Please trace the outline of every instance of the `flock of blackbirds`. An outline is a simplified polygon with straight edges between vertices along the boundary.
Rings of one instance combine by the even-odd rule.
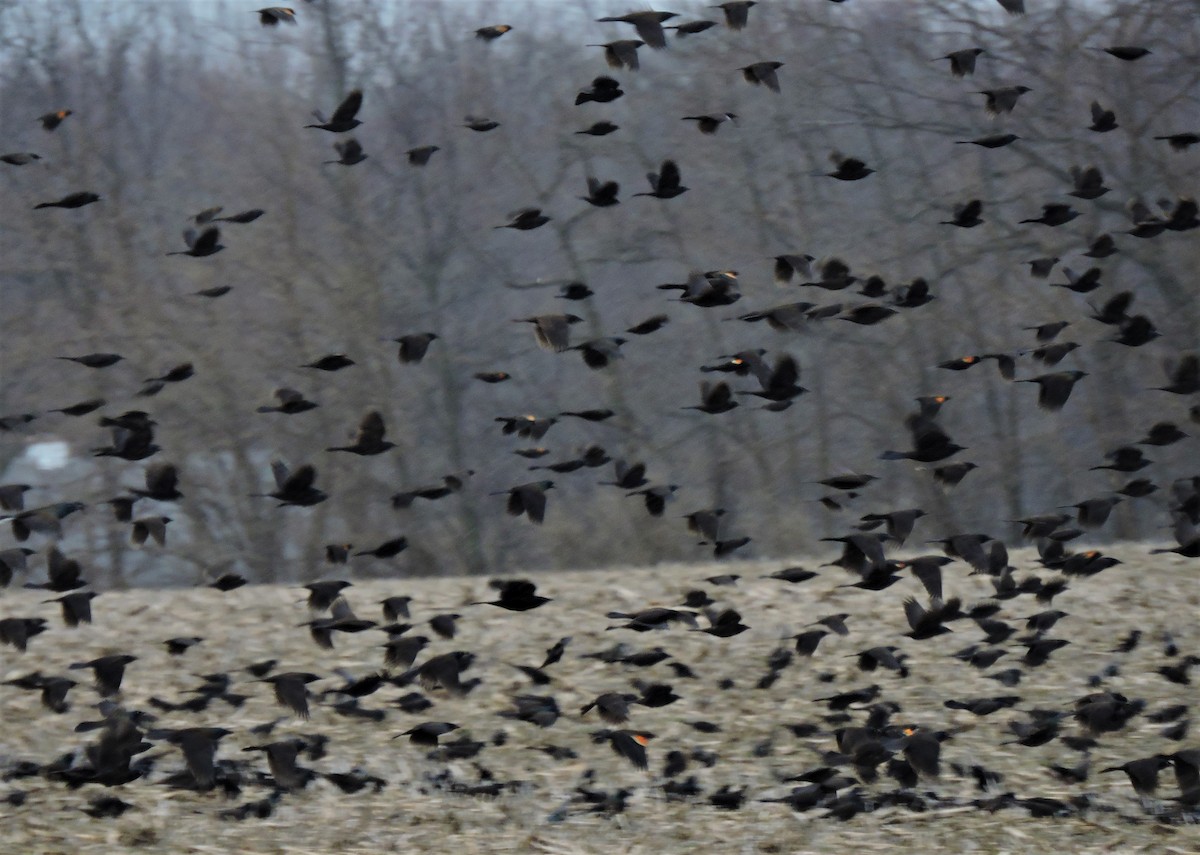
[[[607,664],[620,683],[629,669],[669,668],[676,683],[632,681],[633,691],[606,691],[576,710],[562,710],[551,690],[572,638],[563,637],[538,664],[517,666],[533,686],[497,714],[541,732],[572,714],[604,722],[592,735],[639,771],[662,764],[653,786],[666,799],[701,801],[733,811],[751,797],[843,820],[887,806],[922,812],[965,803],[937,793],[937,779],[949,774],[976,782],[980,794],[966,803],[990,812],[1019,808],[1041,818],[1117,809],[1085,790],[1092,752],[1130,727],[1155,722],[1178,747],[1098,771],[1125,774],[1145,812],[1125,819],[1180,822],[1200,820],[1200,748],[1183,748],[1193,704],[1186,701],[1157,709],[1118,690],[1122,660],[1144,640],[1137,629],[1116,644],[1114,664],[1060,708],[1024,708],[1017,688],[1072,640],[1053,633],[1065,613],[1053,601],[1122,562],[1096,549],[1071,546],[1106,523],[1117,504],[1165,492],[1175,544],[1149,551],[1200,559],[1200,475],[1187,473],[1160,484],[1137,474],[1152,464],[1145,451],[1194,439],[1174,421],[1162,418],[1092,467],[1133,477],[1117,490],[1014,520],[1038,554],[1036,573],[1014,569],[1003,538],[962,532],[934,540],[941,552],[896,557],[927,513],[918,507],[867,513],[837,542],[848,587],[876,593],[913,578],[924,595],[903,600],[907,643],[945,645],[950,632],[972,641],[946,653],[947,668],[977,668],[1011,693],[944,700],[944,708],[978,717],[1008,713],[1008,752],[1058,742],[1079,753],[1079,764],[1049,771],[1080,791],[1069,800],[1013,793],[1000,774],[976,762],[942,763],[942,748],[961,731],[937,710],[902,709],[878,683],[813,699],[827,711],[816,720],[787,727],[818,750],[819,762],[780,783],[795,785],[779,797],[726,786],[707,793],[688,769],[719,762],[712,752],[668,750],[655,759],[646,748],[654,734],[634,724],[643,709],[669,707],[685,684],[706,692],[747,688],[728,680],[714,687],[661,646],[640,650],[625,642],[583,655]],[[413,624],[408,595],[385,598],[378,621],[357,616],[345,578],[307,584],[309,619],[301,623],[318,646],[332,652],[340,634],[379,633],[387,636],[378,672],[322,674],[282,670],[276,661],[246,662],[243,671],[206,674],[181,700],[152,696],[138,709],[122,697],[123,675],[142,661],[137,654],[115,653],[72,664],[67,674],[34,670],[4,680],[0,701],[12,704],[18,692],[37,692],[49,716],[63,715],[81,694],[98,701],[99,717],[76,726],[82,742],[55,758],[0,758],[7,806],[20,807],[37,781],[96,793],[84,809],[95,818],[117,816],[132,806],[117,795],[125,783],[158,776],[177,747],[184,763],[161,778],[163,785],[236,798],[251,787],[266,795],[218,810],[225,819],[262,818],[321,778],[349,794],[389,783],[364,769],[335,774],[309,766],[337,747],[319,733],[271,741],[273,721],[236,735],[266,759],[234,759],[221,743],[235,732],[195,721],[267,689],[287,714],[307,721],[315,705],[382,730],[392,708],[415,718],[436,705],[448,716],[500,665],[489,655],[463,650],[431,652],[482,604],[520,614],[555,605],[527,579],[493,579],[494,598]],[[25,583],[53,595],[63,629],[51,617],[6,614],[0,622],[7,667],[36,657],[39,644],[70,645],[70,629],[91,622],[95,592],[79,563],[58,543],[87,505],[71,497],[27,505],[38,484],[0,485],[0,505],[14,544],[0,550],[0,586],[45,568],[45,581]],[[740,320],[795,332],[832,319],[871,326],[936,299],[924,279],[891,289],[880,277],[860,278],[845,262],[786,251],[774,258],[779,285],[842,292],[856,285],[865,302],[825,305],[798,300],[737,315]],[[92,450],[95,457],[148,462],[136,487],[105,501],[137,546],[165,548],[172,519],[165,511],[189,501],[185,473],[159,458],[155,416],[145,409],[98,416],[111,441]],[[721,357],[700,369],[729,379],[702,383],[696,418],[717,417],[756,397],[765,411],[784,412],[804,394],[797,359],[757,349]],[[1059,337],[1078,317],[1031,326],[1029,351],[968,354],[939,366],[964,372],[991,360],[1006,380],[1037,385],[1040,407],[1062,412],[1085,371],[1055,368],[1081,345]],[[606,614],[607,628],[621,634],[701,632],[729,645],[750,626],[725,601],[740,577],[711,576],[681,603]],[[678,22],[674,12],[639,11],[599,21],[633,26],[637,37],[598,44],[612,69],[639,70],[639,49],[665,50],[669,39],[718,38],[720,26],[739,31],[771,11],[750,0],[719,3],[724,19]],[[489,744],[459,735],[454,722],[426,719],[397,733],[436,761],[475,760],[480,780],[462,781],[446,767],[427,774],[427,785],[463,795],[498,797],[521,784],[497,779],[478,759]],[[932,478],[950,490],[976,468],[938,421],[947,395],[922,395],[905,422],[910,448],[883,451],[880,460],[925,463]],[[629,337],[657,334],[669,321],[661,312],[617,335],[574,342],[575,314],[552,312],[526,317],[539,347],[555,353],[578,352],[588,367],[601,371],[622,356]],[[653,482],[646,462],[614,458],[594,445],[572,458],[529,466],[567,478],[612,465],[611,485],[642,502],[651,517],[663,516],[679,485]],[[833,613],[799,629],[786,645],[767,652],[757,688],[767,689],[798,661],[816,658],[826,637],[852,635],[853,615]],[[736,271],[713,269],[661,287],[701,310],[730,306],[741,298]],[[1160,337],[1151,319],[1131,312],[1134,292],[1124,291],[1094,308],[1090,319],[1113,328],[1113,342],[1138,348]],[[275,462],[270,498],[282,506],[309,507],[328,501],[315,465]],[[1200,227],[1195,201],[1182,197],[1160,211],[1133,204],[1130,237],[1148,240]],[[225,250],[219,224],[250,225],[266,212],[256,209],[225,216],[215,207],[195,215],[179,254],[200,260]],[[1200,355],[1177,351],[1155,400],[1184,401],[1181,420],[1200,424]],[[605,789],[591,771],[548,820],[561,822],[574,812],[621,813],[636,788]],[[726,508],[706,508],[686,513],[686,528],[722,558],[751,542],[751,536],[724,531]],[[504,434],[538,442],[564,417],[604,422],[614,411],[596,410],[496,417]],[[508,513],[542,524],[556,481],[542,478],[500,491]],[[394,449],[380,412],[366,413],[352,442],[325,451],[370,457]],[[856,653],[859,670],[908,678],[910,659],[898,640]],[[393,494],[394,508],[447,499],[468,487],[473,470]],[[332,577],[358,556],[393,559],[409,546],[403,535],[364,549],[341,543],[325,546]],[[363,92],[355,90],[309,127],[344,136],[362,126]],[[870,489],[875,476],[851,472],[822,479],[827,507],[839,509]],[[1200,657],[1180,650],[1169,636],[1161,639],[1160,679],[1185,688]],[[14,433],[50,413],[78,419],[110,406],[95,398],[53,410],[3,416],[0,429]],[[943,592],[947,576],[960,572],[987,577],[995,595],[971,606]],[[638,195],[669,201],[687,192],[679,165],[668,158]],[[1012,84],[980,92],[997,121],[1023,108],[1029,87]],[[778,93],[787,83],[784,62],[763,59],[739,69],[747,82]],[[295,389],[282,388],[257,413],[293,417],[320,406]],[[399,362],[418,365],[440,338],[434,331],[396,337]],[[1098,168],[1073,169],[1073,198],[1090,201],[1109,191]],[[576,103],[610,103],[624,95],[617,79],[599,75],[579,93]],[[587,176],[585,202],[600,209],[619,205],[619,183]],[[1080,215],[1070,204],[1053,202],[1022,223],[1056,228]],[[860,159],[835,155],[829,177],[843,181],[867,180],[875,171]],[[198,373],[189,362],[144,381],[142,400]],[[955,77],[969,77],[986,50],[971,46],[942,57]],[[791,586],[810,582],[818,572],[793,566],[745,584]],[[549,223],[551,215],[531,206],[495,228],[530,231]],[[102,371],[122,361],[118,352],[57,356],[83,369]],[[352,168],[369,157],[358,139],[341,137],[332,163]],[[1086,295],[1102,285],[1098,266],[1053,284]],[[970,229],[982,223],[983,199],[959,205],[947,225]],[[337,352],[303,365],[317,377],[352,367],[355,359]],[[263,26],[294,25],[304,16],[288,7],[255,10]],[[35,207],[78,209],[104,200],[85,189]],[[736,114],[681,116],[706,134],[720,133]],[[170,655],[202,658],[201,637],[165,639]],[[1200,134],[1166,128],[1158,138],[1185,156]],[[1117,62],[1137,62],[1151,51],[1123,44],[1102,49]],[[1084,256],[1101,260],[1125,237],[1105,235],[1093,241]],[[551,761],[573,761],[587,746],[542,745]],[[1095,103],[1091,133],[1118,128],[1114,115]],[[1010,132],[958,142],[999,149],[1018,138]],[[73,111],[59,108],[38,119],[47,132],[58,132]],[[230,572],[207,582],[220,592],[236,591],[248,580]],[[414,167],[433,167],[436,144],[407,152]],[[494,24],[474,32],[483,43],[502,39],[513,27]],[[570,302],[594,297],[588,286],[573,282],[559,295]],[[1048,279],[1059,258],[1031,260],[1031,275]],[[41,159],[32,151],[0,156],[16,169]],[[1036,601],[1043,610],[1015,618],[1008,601]],[[599,120],[579,133],[602,138],[618,127]],[[468,118],[466,127],[481,134],[499,125],[490,119]],[[1017,369],[1030,362],[1056,370],[1019,378]],[[507,371],[475,373],[483,383],[504,383]],[[1024,0],[997,0],[1012,15],[1024,14]],[[539,446],[516,450],[535,462],[550,452]],[[91,671],[93,687],[81,687],[73,671]],[[694,721],[698,733],[719,731],[713,722]],[[200,293],[215,300],[230,289],[220,286]],[[738,377],[758,388],[734,390]],[[368,702],[379,692],[390,709]]]

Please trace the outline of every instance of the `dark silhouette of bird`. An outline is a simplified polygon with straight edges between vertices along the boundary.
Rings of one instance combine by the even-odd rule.
[[[684,409],[694,409],[711,414],[719,414],[736,408],[738,404],[733,398],[732,391],[727,383],[710,384],[702,381],[700,388],[701,404],[684,407]]]
[[[617,197],[619,190],[619,184],[614,181],[603,182],[589,175],[587,179],[588,195],[580,198],[596,207],[607,207],[619,204]]]
[[[483,27],[475,30],[475,37],[480,40],[490,42],[499,38],[513,29],[510,25],[492,25]]]
[[[310,464],[305,464],[292,471],[281,461],[272,461],[272,472],[277,488],[274,492],[267,494],[260,494],[280,500],[280,506],[289,505],[307,507],[317,504],[328,498],[327,494],[315,487],[316,469]]]
[[[357,89],[350,92],[338,106],[328,121],[318,112],[313,112],[318,123],[304,126],[310,128],[317,128],[336,133],[343,133],[352,130],[363,123],[355,118],[362,105],[363,97],[362,91]]]
[[[676,30],[676,38],[682,38],[691,35],[696,35],[718,25],[717,22],[706,20],[694,20],[678,25],[665,25],[663,29],[672,29]]]
[[[377,411],[371,411],[365,415],[360,423],[354,443],[348,446],[330,447],[326,451],[343,451],[362,456],[378,455],[396,446],[385,438],[386,427],[381,413]]]
[[[1140,46],[1132,46],[1123,45],[1119,46],[1097,47],[1091,49],[1101,51],[1123,61],[1135,61],[1144,57],[1152,53],[1150,49]]]
[[[720,126],[726,122],[734,122],[736,125],[737,115],[727,112],[725,113],[711,114],[681,117],[684,120],[697,122],[697,127],[701,133],[709,135],[715,134],[719,130]]]
[[[62,109],[50,112],[38,117],[37,121],[41,124],[44,130],[48,132],[54,131],[67,117],[73,114],[73,111],[69,109]]]
[[[543,214],[540,208],[529,207],[517,210],[510,215],[510,222],[501,226],[494,227],[495,229],[508,228],[521,231],[527,231],[539,228],[549,222],[551,218]]]
[[[266,405],[260,406],[255,410],[259,413],[268,413],[275,412],[292,415],[310,410],[320,406],[314,402],[308,400],[297,390],[285,387],[274,390],[274,395],[280,404],[274,406]]]
[[[552,600],[536,594],[536,587],[533,583],[526,580],[499,580],[492,585],[500,591],[499,600],[476,603],[472,604],[483,604],[494,605],[510,611],[528,611],[539,607]]]
[[[981,200],[974,199],[955,207],[953,219],[949,221],[943,221],[939,224],[948,224],[963,228],[972,228],[985,222],[980,218],[983,206]]]
[[[334,147],[339,156],[337,159],[323,162],[325,164],[338,164],[348,166],[352,166],[362,162],[369,157],[364,152],[360,143],[354,139],[346,139],[348,140],[334,142]]]
[[[573,132],[578,135],[604,136],[619,130],[619,126],[609,121],[599,121],[594,123],[587,128]]]
[[[276,703],[289,709],[299,718],[308,720],[310,714],[308,701],[309,695],[307,684],[321,679],[320,675],[304,672],[286,672],[261,678],[256,682],[265,682],[273,685]]]
[[[40,155],[29,152],[19,152],[17,153],[11,153],[0,155],[0,162],[16,166],[20,166],[27,165],[37,160],[41,159]]]
[[[631,24],[636,28],[639,38],[652,48],[657,49],[662,49],[666,48],[665,34],[663,28],[663,24],[670,19],[678,17],[677,13],[652,11],[636,11],[620,16],[598,18],[596,22],[619,22]]]
[[[982,48],[967,48],[952,52],[935,60],[949,60],[951,73],[955,77],[960,78],[974,73],[977,58],[987,52]]]
[[[215,254],[225,247],[219,243],[220,236],[219,229],[215,227],[211,227],[198,234],[194,229],[188,229],[183,234],[184,239],[189,248],[184,251],[170,252],[166,255],[185,255],[199,258]]]
[[[836,152],[830,155],[830,160],[836,167],[833,172],[825,173],[825,175],[842,181],[855,181],[863,179],[875,172],[862,161],[851,157],[845,157]]]
[[[489,118],[472,116],[469,115],[464,118],[464,127],[479,133],[485,133],[499,127],[500,123]]]
[[[33,209],[53,208],[76,209],[100,201],[101,197],[97,194],[89,191],[82,191],[69,194],[55,202],[46,202],[35,205]]]
[[[1191,146],[1200,143],[1200,133],[1192,132],[1183,132],[1174,134],[1158,136],[1153,137],[1156,140],[1167,141],[1171,148],[1176,151],[1185,151]]]
[[[530,521],[536,524],[541,524],[544,519],[546,503],[546,491],[554,487],[554,482],[550,480],[544,480],[520,485],[491,495],[508,495],[507,512],[513,516],[526,515]]]
[[[777,70],[785,64],[780,61],[761,61],[737,69],[742,72],[745,81],[755,85],[762,85],[776,93],[781,92],[777,74]]]
[[[1114,111],[1104,108],[1099,102],[1093,101],[1090,106],[1092,122],[1088,129],[1094,132],[1101,133],[1109,132],[1119,127]]]
[[[337,371],[356,364],[355,361],[350,358],[345,354],[337,353],[339,354],[328,354],[312,362],[304,364],[300,367],[329,372]]]
[[[651,192],[635,193],[634,196],[651,196],[656,198],[665,199],[675,198],[690,189],[681,185],[681,173],[676,163],[672,160],[667,160],[662,163],[659,173],[649,172],[646,176],[651,188]]]
[[[742,29],[747,25],[750,8],[758,4],[753,0],[728,0],[713,7],[723,9],[726,24],[729,29],[737,31]]]
[[[264,26],[275,26],[281,23],[296,25],[295,10],[287,7],[267,7],[253,12],[260,16],[260,24]]]
[[[440,150],[440,147],[433,145],[427,145],[410,149],[405,152],[407,158],[410,165],[417,166],[426,166],[434,153]]]
[[[590,87],[579,92],[576,97],[575,102],[576,106],[589,102],[602,103],[610,103],[625,95],[617,80],[607,76],[600,76],[593,79]]]
[[[640,66],[637,49],[645,44],[642,40],[619,40],[601,44],[590,44],[589,47],[603,47],[605,51],[605,59],[609,67],[617,69],[624,68],[636,71]]]
[[[969,140],[957,140],[955,144],[971,144],[990,149],[1002,148],[1020,139],[1018,135],[1010,133],[1004,134],[993,134]]]
[[[565,352],[569,347],[569,329],[571,325],[583,322],[582,318],[572,314],[544,314],[520,319],[515,322],[530,323],[534,325],[535,338],[538,344],[542,349],[554,352]]]
[[[1068,193],[1068,195],[1087,200],[1097,199],[1111,189],[1104,186],[1102,173],[1096,166],[1089,166],[1081,168],[1073,165],[1069,171],[1076,188]]]
[[[74,663],[69,666],[70,670],[91,669],[94,677],[96,690],[103,699],[119,694],[126,667],[139,658],[128,654],[110,654],[86,662]]]
[[[1011,113],[1021,95],[1033,91],[1028,87],[1021,85],[1016,85],[987,90],[983,90],[978,93],[986,95],[985,109],[988,114],[994,116]]]
[[[1037,218],[1028,218],[1018,222],[1022,224],[1029,223],[1037,223],[1053,227],[1065,224],[1078,217],[1080,212],[1074,210],[1070,205],[1057,203],[1043,204],[1043,214]]]

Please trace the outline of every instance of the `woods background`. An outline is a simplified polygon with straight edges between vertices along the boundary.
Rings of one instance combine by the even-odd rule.
[[[976,530],[1014,540],[1006,520],[1105,494],[1129,477],[1086,469],[1163,417],[1187,427],[1187,402],[1147,388],[1167,383],[1161,364],[1200,341],[1197,231],[1129,238],[1125,202],[1196,194],[1198,156],[1150,139],[1200,125],[1200,32],[1191,0],[1047,4],[1052,8],[1014,20],[992,2],[762,3],[746,31],[671,38],[669,51],[641,50],[642,70],[609,72],[595,43],[633,36],[629,27],[592,20],[629,11],[625,3],[298,3],[299,26],[260,28],[243,3],[0,2],[0,110],[4,151],[38,151],[43,161],[0,172],[0,414],[43,411],[92,397],[154,413],[162,455],[180,467],[182,492],[166,549],[126,550],[127,531],[100,505],[70,529],[69,550],[109,584],[188,584],[226,568],[265,582],[321,575],[323,543],[349,541],[364,548],[404,533],[411,547],[392,562],[355,563],[361,573],[441,574],[640,564],[705,557],[679,515],[705,506],[729,509],[727,530],[754,537],[744,556],[824,554],[816,538],[845,532],[860,514],[919,505],[931,511],[914,540]],[[564,418],[544,439],[554,462],[593,442],[626,459],[646,461],[654,483],[682,485],[660,521],[611,486],[611,467],[556,476],[544,527],[507,517],[495,491],[538,478],[492,418],[592,407],[619,412],[601,425]],[[21,430],[0,434],[0,480],[37,484],[32,504],[77,498],[94,504],[140,483],[143,464],[89,457],[108,435],[94,420],[45,414]],[[925,276],[938,300],[868,328],[827,320],[801,334],[729,319],[788,300],[847,301],[860,298],[772,284],[772,255],[835,256],[894,285]],[[1105,342],[1111,328],[1077,319],[1066,336],[1084,345],[1059,366],[1090,371],[1061,414],[1038,411],[1035,387],[1005,382],[990,363],[958,374],[934,366],[967,353],[1017,352],[1035,346],[1024,326],[1085,314],[1086,306],[1127,288],[1164,337],[1136,350]],[[783,414],[743,407],[717,418],[679,408],[697,402],[698,366],[753,346],[797,356],[808,393]],[[883,449],[911,447],[902,422],[917,394],[950,394],[940,422],[980,468],[949,494],[915,465],[877,460]],[[546,354],[516,317],[567,310],[585,317],[573,339],[614,334],[658,311],[672,319],[660,334],[633,338],[613,367],[591,372],[576,354]],[[1113,232],[1121,252],[1101,262],[1104,287],[1086,298],[1029,277],[1026,260],[1051,254],[1081,272],[1088,238]],[[191,214],[216,204],[268,211],[256,224],[223,228],[225,251],[209,259],[170,257]],[[356,136],[370,158],[353,169],[331,164],[333,135],[301,127],[357,86],[366,92]],[[1071,189],[1069,167],[1096,164],[1114,189],[1062,228],[1016,225]],[[722,310],[672,303],[656,286],[707,269],[738,269],[744,299]],[[315,463],[330,501],[306,510],[248,496],[272,489],[269,462]],[[1169,541],[1161,494],[1121,504],[1101,536]],[[331,454],[370,408],[380,409],[399,448],[373,459]],[[387,496],[468,468],[476,473],[454,498],[395,511]],[[824,509],[816,480],[850,470],[881,476],[846,512]],[[665,158],[677,159],[690,192],[678,200],[631,199]],[[297,417],[254,413],[277,386],[295,386],[322,406]],[[1033,88],[1010,117],[990,119],[976,90],[1018,83]],[[389,338],[426,329],[440,335],[421,365],[400,365]],[[820,177],[833,150],[861,158],[879,172],[854,184]],[[588,175],[621,181],[622,205],[606,211],[579,202]],[[144,380],[191,360],[197,376],[145,401],[132,397]],[[610,72],[628,93],[614,104],[573,106],[575,93]],[[956,81],[935,57],[975,44],[986,49],[974,77]],[[33,442],[69,442],[70,466],[39,472],[24,454]],[[779,59],[782,95],[743,83],[738,66]],[[1158,473],[1186,474],[1196,440],[1149,451]],[[536,204],[554,219],[536,232],[494,230],[511,210]],[[80,211],[30,211],[34,204],[88,188],[104,200]],[[970,198],[984,199],[984,225],[970,231],[937,224]],[[1156,53],[1131,65],[1081,46],[1146,43]],[[52,357],[113,350],[127,361],[101,372]],[[680,117],[727,110],[740,118],[710,138]],[[1120,129],[1103,135],[1086,131],[1093,99],[1116,111]],[[338,351],[358,364],[330,376],[295,366]],[[997,151],[953,143],[1005,130],[1022,139]],[[555,300],[558,285],[578,279],[597,291],[585,304]],[[492,45],[474,40],[472,29],[503,21],[515,29]],[[34,117],[65,106],[76,114],[46,135]],[[430,143],[441,148],[424,169],[408,165],[403,152]],[[606,138],[573,134],[602,118],[621,126]],[[461,127],[468,113],[502,122],[485,135]],[[511,382],[486,386],[473,372],[508,370]],[[670,5],[687,18],[713,16],[690,2]],[[212,301],[193,293],[224,283],[234,290]],[[1017,376],[1037,373],[1026,357]]]

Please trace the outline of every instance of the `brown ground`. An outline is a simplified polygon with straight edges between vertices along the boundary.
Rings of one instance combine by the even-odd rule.
[[[1096,774],[1103,767],[1200,744],[1196,737],[1170,743],[1142,716],[1119,734],[1104,736],[1086,785],[1066,786],[1046,773],[1048,763],[1074,764],[1077,756],[1059,741],[1039,748],[999,747],[1012,710],[981,718],[942,707],[943,699],[1019,693],[1022,708],[1066,706],[1089,691],[1085,679],[1119,658],[1122,672],[1107,687],[1146,700],[1148,712],[1172,703],[1200,704],[1197,687],[1172,685],[1154,671],[1165,661],[1158,637],[1169,628],[1184,652],[1200,652],[1200,573],[1195,560],[1147,558],[1145,546],[1112,550],[1127,562],[1092,579],[1076,579],[1054,605],[1071,613],[1052,634],[1073,641],[1015,689],[1007,690],[947,655],[981,636],[971,622],[955,623],[955,634],[919,643],[905,638],[901,601],[917,587],[910,579],[881,594],[833,587],[849,580],[838,568],[825,568],[820,578],[795,586],[756,577],[783,565],[774,563],[671,566],[538,576],[539,589],[555,602],[523,615],[463,604],[491,594],[482,578],[360,582],[346,592],[360,614],[377,619],[373,603],[387,594],[412,594],[414,623],[448,608],[464,614],[458,639],[431,644],[432,652],[473,649],[483,684],[465,699],[435,697],[437,706],[416,717],[391,708],[382,724],[350,720],[318,706],[309,723],[288,717],[273,736],[319,731],[331,737],[327,758],[306,764],[325,772],[361,767],[390,781],[382,792],[344,795],[323,779],[282,800],[268,820],[218,821],[217,812],[266,795],[266,788],[250,784],[239,799],[168,789],[160,780],[183,765],[177,749],[160,743],[150,753],[163,755],[149,779],[107,791],[90,784],[77,792],[35,777],[0,783],[0,797],[19,789],[29,793],[24,807],[0,807],[6,852],[548,852],[665,852],[704,849],[751,852],[1119,852],[1200,853],[1200,826],[1169,825],[1146,819],[1123,774]],[[95,625],[65,630],[41,591],[4,591],[3,616],[51,616],[53,626],[22,654],[3,648],[3,680],[33,671],[65,673],[67,664],[111,652],[132,652],[142,657],[126,672],[124,703],[143,709],[150,694],[178,700],[199,674],[279,657],[281,669],[326,672],[338,665],[361,675],[380,668],[379,632],[338,637],[336,652],[320,651],[297,624],[308,618],[295,587],[256,587],[225,594],[210,590],[146,590],[105,594],[94,602]],[[950,770],[949,763],[981,763],[1006,775],[1001,791],[1062,798],[1092,792],[1103,807],[1082,818],[1034,819],[1016,808],[990,814],[958,806],[917,814],[890,808],[841,822],[753,800],[787,792],[778,779],[820,764],[816,752],[834,747],[832,735],[797,740],[780,724],[818,720],[825,709],[811,699],[875,682],[904,709],[896,718],[939,729],[967,727],[943,748],[943,777],[920,786],[947,799],[975,799],[974,784]],[[90,739],[71,731],[77,722],[95,717],[92,689],[79,686],[65,715],[44,712],[35,694],[0,686],[0,768],[22,758],[45,762]],[[477,739],[508,731],[507,745],[487,748],[478,759],[500,779],[526,784],[494,800],[432,789],[425,778],[447,767],[395,734],[425,720],[452,720]],[[670,682],[685,699],[661,709],[635,708],[632,726],[653,731],[649,773],[640,773],[587,736],[602,724],[577,715],[579,706],[602,691],[627,690],[633,677]],[[698,585],[740,609],[752,630],[725,640],[677,629],[664,633],[606,632],[605,611],[680,602],[683,592]],[[241,680],[234,688],[252,697],[240,710],[216,702],[206,713],[163,715],[162,726],[220,725],[234,730],[218,753],[265,770],[264,756],[239,751],[262,740],[245,731],[281,715],[267,686]],[[724,784],[747,787],[750,800],[737,813],[664,799],[656,786],[666,751],[695,747],[717,751],[715,767],[691,766],[707,793]],[[815,617],[838,611],[852,612],[851,636],[826,638],[813,661],[793,663],[767,691],[753,688],[772,649]],[[627,812],[617,817],[573,814],[559,823],[546,818],[564,803],[586,768],[596,768],[598,788],[634,788]],[[621,639],[640,649],[661,645],[695,669],[700,681],[676,680],[663,664],[642,670],[577,658]],[[548,731],[497,716],[513,694],[554,693],[565,715]],[[878,644],[898,644],[910,657],[911,677],[858,673],[848,654]],[[549,688],[537,689],[507,663],[539,664],[546,648],[564,634],[575,637]],[[100,794],[117,795],[138,807],[118,819],[91,820],[79,808]],[[987,595],[988,583],[953,564],[946,589],[969,604]],[[191,634],[206,641],[180,659],[168,658],[159,641]],[[1146,631],[1142,646],[1122,659],[1106,652],[1134,626]],[[527,747],[552,743],[574,748],[579,759],[560,763]],[[743,574],[737,588],[714,588],[700,580],[714,571]],[[1008,601],[1005,615],[1018,618],[1043,609],[1026,597]],[[457,779],[475,783],[480,773],[470,761],[448,764]],[[721,724],[722,732],[705,736],[682,722],[700,718]],[[381,709],[402,691],[389,687],[363,703]],[[1178,794],[1169,769],[1159,795]],[[735,690],[717,691],[714,684],[726,677],[736,681]],[[753,748],[768,739],[770,755],[755,758]],[[821,671],[838,674],[832,685],[816,681]],[[1012,653],[992,670],[1017,664]],[[340,682],[334,677],[313,685],[318,690]]]

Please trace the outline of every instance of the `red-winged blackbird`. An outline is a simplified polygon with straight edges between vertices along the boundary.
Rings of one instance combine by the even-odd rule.
[[[645,747],[654,736],[653,733],[642,731],[612,730],[605,729],[592,734],[593,742],[599,742],[608,741],[614,752],[628,760],[636,768],[642,770],[648,769],[648,760]]]
[[[319,112],[313,112],[319,123],[304,126],[310,128],[317,128],[336,133],[341,133],[349,131],[363,123],[354,117],[362,106],[363,94],[360,90],[353,90],[344,98],[327,122]]]
[[[53,111],[38,117],[37,121],[41,123],[43,129],[49,132],[55,130],[65,118],[72,115],[73,111],[68,109],[60,109],[62,110]]]
[[[475,38],[485,41],[494,41],[512,30],[511,25],[496,25],[486,26],[475,30]]]
[[[977,57],[985,53],[985,49],[977,48],[968,48],[952,52],[933,61],[944,60],[949,60],[951,73],[956,77],[960,78],[974,73]]]
[[[253,12],[260,16],[260,24],[264,26],[275,26],[281,23],[296,25],[295,10],[287,7],[267,7]]]

